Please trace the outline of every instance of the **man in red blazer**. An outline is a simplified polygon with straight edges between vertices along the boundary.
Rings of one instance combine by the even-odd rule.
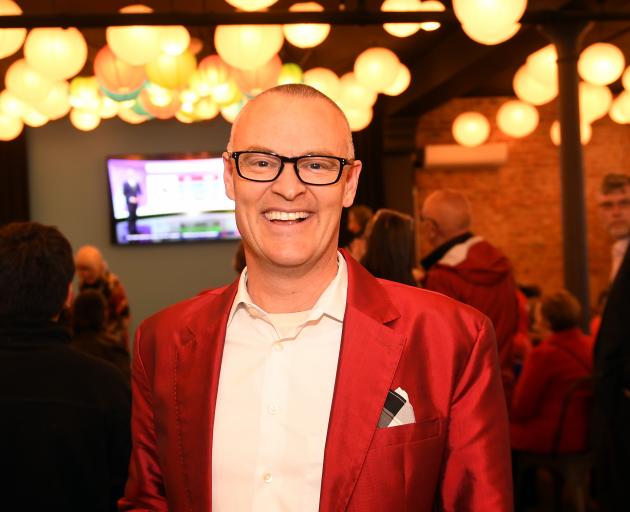
[[[120,503],[121,511],[214,511],[267,510],[379,512],[383,510],[511,511],[513,505],[507,417],[492,326],[488,319],[473,309],[441,295],[374,278],[337,246],[341,209],[352,205],[362,164],[354,158],[351,133],[343,113],[330,99],[306,85],[289,85],[268,90],[247,104],[235,122],[224,159],[226,191],[236,202],[236,216],[248,264],[239,280],[228,287],[212,290],[162,311],[142,324],[137,334],[133,367],[133,452],[125,498]]]

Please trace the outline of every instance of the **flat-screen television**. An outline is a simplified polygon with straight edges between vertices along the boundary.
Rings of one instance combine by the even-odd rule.
[[[226,196],[223,179],[223,164],[221,156],[207,153],[147,155],[113,155],[106,158],[111,209],[111,231],[112,243],[121,245],[190,242],[217,240],[232,240],[240,238],[236,225],[233,201]]]

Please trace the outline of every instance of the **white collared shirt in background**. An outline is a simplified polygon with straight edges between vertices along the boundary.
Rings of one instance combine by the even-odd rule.
[[[313,512],[318,511],[325,443],[336,375],[346,303],[348,277],[345,259],[338,253],[338,272],[310,311],[284,314],[269,314],[254,304],[247,290],[247,268],[241,275],[238,290],[229,317],[220,374],[213,435],[212,478],[212,508],[214,512],[285,511]]]
[[[629,246],[630,238],[625,238],[617,240],[612,246],[611,251],[611,269],[610,282],[613,282],[624,258],[626,252]]]

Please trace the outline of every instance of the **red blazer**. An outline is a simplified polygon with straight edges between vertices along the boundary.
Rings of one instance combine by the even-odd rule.
[[[345,253],[348,266],[349,286],[342,341],[324,457],[320,510],[326,512],[350,511],[363,512],[390,510],[507,511],[512,509],[511,475],[507,417],[491,322],[474,310],[441,295],[375,278]],[[212,429],[227,317],[237,290],[237,281],[228,287],[209,291],[157,314],[143,323],[137,334],[133,367],[133,450],[125,498],[120,501],[121,511],[211,511]],[[388,391],[400,387],[407,391],[417,423],[381,429],[376,428]]]
[[[525,362],[513,396],[511,415],[511,439],[513,448],[517,450],[551,453],[554,436],[559,424],[563,400],[575,380],[588,377],[592,374],[592,340],[576,328],[554,333],[533,349]],[[587,449],[590,397],[579,391],[569,403],[564,421],[558,452],[563,453],[579,452]]]

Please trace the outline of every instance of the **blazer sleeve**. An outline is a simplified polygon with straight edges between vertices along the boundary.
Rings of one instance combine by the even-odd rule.
[[[163,479],[158,457],[153,409],[151,388],[145,367],[143,363],[140,348],[142,341],[141,328],[138,327],[134,349],[132,376],[132,450],[129,471],[129,475],[125,491],[125,495],[118,503],[119,511],[150,512],[166,512],[168,508],[164,490]]]
[[[478,510],[509,511],[513,509],[511,462],[508,419],[499,366],[494,331],[490,321],[484,317],[473,346],[456,385],[451,404],[442,482],[440,493],[442,510],[447,511]]]

